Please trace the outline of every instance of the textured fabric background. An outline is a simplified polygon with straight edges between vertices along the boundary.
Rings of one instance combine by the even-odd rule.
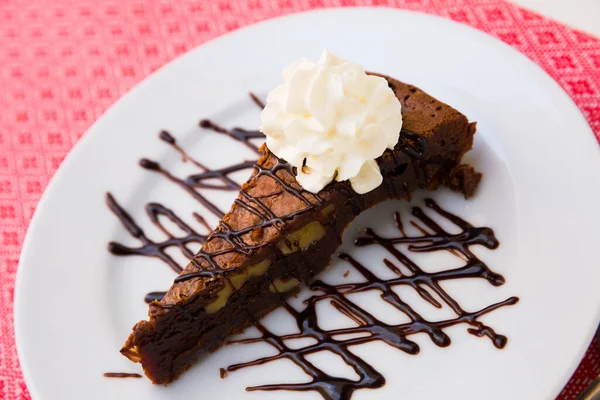
[[[136,83],[176,56],[212,38],[245,25],[276,16],[314,8],[361,5],[386,6],[417,10],[450,18],[475,27],[499,38],[522,52],[545,69],[571,96],[583,112],[596,136],[600,139],[600,40],[499,0],[183,0],[179,1],[137,0],[0,0],[0,399],[30,399],[21,374],[15,348],[13,329],[13,289],[21,245],[32,214],[49,180],[69,150],[102,112]],[[600,371],[600,354],[595,340],[581,365],[560,396],[560,400],[573,399]]]

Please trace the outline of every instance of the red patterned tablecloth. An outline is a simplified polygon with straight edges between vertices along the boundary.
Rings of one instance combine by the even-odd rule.
[[[221,34],[264,19],[299,11],[332,6],[387,6],[416,10],[443,16],[470,25],[499,38],[522,52],[544,68],[571,96],[583,113],[600,141],[600,40],[500,0],[180,0],[102,0],[0,0],[0,399],[30,399],[19,367],[13,334],[13,288],[21,245],[31,216],[49,180],[67,153],[93,122],[118,98],[142,79],[179,54]],[[578,369],[559,397],[560,400],[574,399],[600,371],[600,353],[595,339]]]

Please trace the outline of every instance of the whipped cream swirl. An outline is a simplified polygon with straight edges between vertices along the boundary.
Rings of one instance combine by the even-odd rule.
[[[261,130],[266,136],[266,143],[271,152],[297,168],[297,180],[305,190],[317,193],[333,180],[340,181],[349,180],[354,191],[361,194],[371,191],[382,183],[382,177],[376,160],[387,148],[391,149],[397,144],[402,124],[401,105],[385,79],[377,76],[367,75],[361,65],[344,60],[324,51],[318,63],[302,59],[286,68],[283,73],[284,83],[276,87],[268,94],[266,106],[261,115],[262,126]]]

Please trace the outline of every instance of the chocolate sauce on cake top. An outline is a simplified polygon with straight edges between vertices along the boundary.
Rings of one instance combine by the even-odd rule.
[[[230,190],[238,190],[246,202],[236,198],[235,203],[261,218],[261,223],[238,230],[232,230],[223,220],[219,224],[219,229],[213,233],[213,237],[224,239],[231,247],[214,252],[206,252],[202,247],[194,258],[187,246],[191,243],[204,243],[209,236],[199,234],[169,209],[158,203],[149,203],[146,207],[146,212],[153,223],[169,236],[169,241],[157,243],[149,239],[126,211],[121,207],[110,193],[105,197],[109,208],[117,215],[131,235],[143,242],[140,248],[131,248],[112,241],[109,245],[109,251],[116,255],[144,255],[156,257],[167,263],[179,274],[182,270],[164,250],[172,246],[177,246],[190,261],[197,267],[198,271],[177,276],[175,283],[194,278],[208,277],[227,272],[215,262],[214,257],[232,252],[238,252],[248,255],[250,252],[266,245],[250,246],[240,237],[248,232],[273,226],[279,228],[285,226],[286,222],[303,213],[315,209],[314,204],[308,199],[313,198],[318,203],[322,202],[319,196],[289,184],[277,173],[282,170],[294,176],[293,166],[279,159],[269,168],[259,165],[254,161],[243,161],[220,169],[211,169],[189,155],[169,132],[163,130],[159,134],[159,138],[180,153],[183,160],[189,161],[202,170],[202,173],[191,175],[184,179],[174,176],[157,162],[144,158],[138,163],[142,168],[159,173],[166,178],[176,184],[198,201],[205,209],[220,219],[226,214],[206,197],[199,189]],[[261,199],[244,191],[239,184],[229,177],[233,172],[254,168],[256,177],[267,176],[276,181],[284,190],[305,203],[307,207],[284,216],[276,216],[262,203]],[[427,141],[420,136],[402,129],[396,149],[408,155],[416,170],[423,174],[423,162],[427,154]],[[258,154],[258,148],[251,140],[265,138],[260,131],[238,128],[228,129],[204,118],[199,124],[201,127],[229,137],[243,144]],[[174,237],[167,232],[159,220],[160,215],[166,217],[183,230],[188,236],[184,239]],[[262,103],[254,94],[249,94],[256,105],[263,107]],[[207,227],[206,221],[196,213],[194,217]],[[218,185],[205,182],[214,178],[222,182]],[[197,259],[204,259],[209,267],[203,266]]]

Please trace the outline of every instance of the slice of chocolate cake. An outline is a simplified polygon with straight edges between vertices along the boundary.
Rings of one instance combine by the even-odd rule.
[[[402,106],[403,129],[394,150],[387,150],[377,160],[384,182],[374,190],[358,195],[347,181],[331,183],[317,194],[306,192],[296,181],[293,168],[270,152],[264,144],[261,148],[262,154],[252,175],[245,184],[231,208],[161,301],[151,302],[149,309],[149,320],[137,323],[121,351],[129,359],[142,364],[145,374],[155,383],[167,384],[176,378],[204,353],[216,350],[230,334],[239,332],[281,304],[282,298],[297,291],[302,283],[307,283],[328,266],[332,255],[339,246],[345,228],[362,211],[388,199],[409,199],[412,191],[419,188],[434,190],[442,184],[471,197],[481,177],[471,166],[461,165],[461,158],[472,146],[475,127],[464,115],[413,86],[385,77]]]

